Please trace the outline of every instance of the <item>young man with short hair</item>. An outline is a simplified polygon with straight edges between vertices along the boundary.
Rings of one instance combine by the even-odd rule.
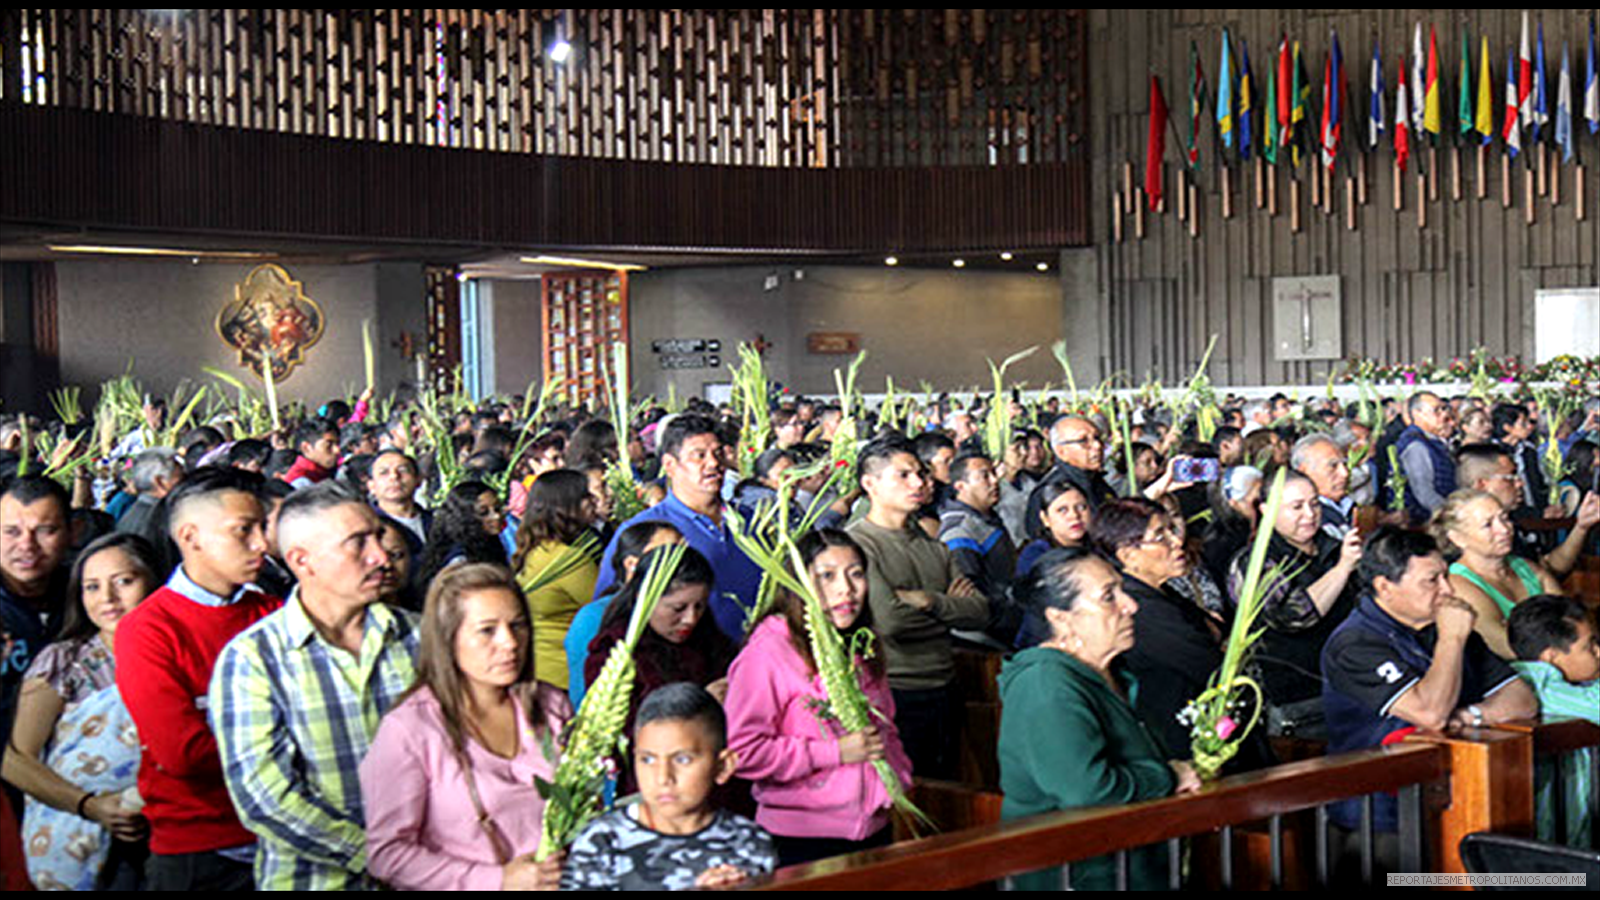
[[[250,886],[255,837],[241,825],[226,789],[216,740],[207,719],[208,697],[215,661],[232,637],[279,608],[281,600],[262,593],[254,584],[267,549],[263,512],[250,475],[229,469],[202,471],[179,487],[171,497],[170,532],[183,560],[168,582],[121,620],[116,631],[117,684],[137,729],[142,749],[138,788],[151,829],[147,887],[159,890],[241,889]]]
[[[981,454],[963,454],[950,464],[953,495],[941,508],[939,539],[948,547],[959,569],[991,603],[996,611],[1009,608],[1009,589],[1015,576],[1016,552],[995,509],[1001,493],[993,462]],[[1013,626],[1011,635],[995,634],[997,640],[1008,641],[1016,632]],[[1003,622],[995,622],[989,630],[1002,629]]]
[[[383,716],[415,682],[415,660],[420,633],[414,614],[378,602],[389,562],[378,517],[353,491],[335,482],[301,490],[285,501],[279,516],[278,535],[285,559],[299,585],[281,609],[238,635],[220,654],[208,696],[228,789],[244,823],[259,839],[254,871],[257,889],[338,890],[373,886],[366,874],[365,826],[358,768]]]
[[[282,475],[282,479],[298,489],[312,486],[332,478],[337,469],[339,458],[339,426],[332,420],[321,418],[311,418],[302,423],[295,431],[295,446],[299,454],[290,469]]]
[[[928,497],[929,482],[910,442],[896,435],[870,442],[860,453],[857,470],[859,483],[871,502],[866,516],[846,527],[869,558],[869,602],[877,635],[882,642],[889,680],[896,704],[896,723],[916,771],[929,777],[950,778],[956,773],[960,723],[957,699],[951,687],[955,676],[951,629],[978,630],[990,624],[990,603],[961,572],[947,548],[921,530],[911,518]]]

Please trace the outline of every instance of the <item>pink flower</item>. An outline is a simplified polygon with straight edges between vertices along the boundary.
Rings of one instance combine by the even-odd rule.
[[[1417,377],[1415,372],[1406,372],[1404,378],[1405,383],[1408,385],[1413,385],[1416,383]]]
[[[1224,716],[1216,725],[1216,734],[1219,739],[1226,741],[1237,731],[1238,725],[1232,717]]]
[[[1515,379],[1509,376],[1505,376],[1500,379],[1501,383],[1515,383]]]

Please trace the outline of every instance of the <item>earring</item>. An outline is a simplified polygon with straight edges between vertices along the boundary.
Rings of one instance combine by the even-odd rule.
[[[1074,637],[1074,645],[1075,649],[1080,650],[1083,648],[1083,642],[1081,637]]]

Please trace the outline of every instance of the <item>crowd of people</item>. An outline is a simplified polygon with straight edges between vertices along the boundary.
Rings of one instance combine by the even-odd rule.
[[[892,841],[889,777],[958,780],[963,752],[997,755],[1005,818],[1152,799],[1199,788],[1184,711],[1220,666],[1257,530],[1270,530],[1263,634],[1251,666],[1264,694],[1260,722],[1226,772],[1275,766],[1274,737],[1324,743],[1329,754],[1380,745],[1403,733],[1561,714],[1600,720],[1600,652],[1592,598],[1562,597],[1562,582],[1595,552],[1600,400],[1562,422],[1540,422],[1534,405],[1419,393],[1366,410],[1329,401],[1222,399],[1214,433],[1145,405],[1122,428],[1095,409],[1010,402],[1010,440],[989,454],[979,423],[1008,397],[929,398],[905,431],[822,400],[773,396],[770,437],[741,478],[741,415],[696,399],[678,413],[647,404],[622,442],[607,418],[566,406],[530,422],[520,398],[458,411],[450,439],[429,445],[401,404],[391,421],[372,422],[370,398],[329,404],[289,429],[231,442],[213,422],[151,447],[153,428],[134,430],[102,466],[48,478],[26,439],[51,425],[0,420],[0,681],[6,874],[45,889],[564,889],[713,887]],[[564,731],[642,601],[644,574],[677,544],[687,545],[637,644],[624,752],[606,789],[609,808],[566,848],[540,847],[541,819]],[[831,625],[860,656],[853,672],[878,717],[852,733],[830,717],[803,599],[787,590],[754,616],[765,573],[735,535],[778,502],[811,526],[795,547]],[[999,745],[975,749],[965,733],[959,650],[1001,654]],[[1578,765],[1564,809],[1569,840],[1588,842],[1595,813]],[[1130,855],[1132,886],[1164,886],[1170,862],[1164,845]],[[1117,867],[1106,857],[1071,867],[1072,888],[1110,887]],[[608,472],[626,466],[644,510],[621,521]],[[1395,831],[1393,799],[1377,798],[1375,828]],[[1263,493],[1282,470],[1282,500],[1266,522]],[[1335,810],[1334,824],[1356,834],[1360,804]],[[1562,472],[1543,468],[1547,441],[1563,450]],[[854,434],[851,470],[829,464]],[[1541,802],[1541,833],[1551,834],[1555,805]],[[1044,872],[1022,882],[1052,888],[1060,875]]]

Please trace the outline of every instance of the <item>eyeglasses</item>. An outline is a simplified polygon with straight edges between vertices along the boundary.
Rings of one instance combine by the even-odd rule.
[[[1183,532],[1171,527],[1167,527],[1153,535],[1140,541],[1140,545],[1148,545],[1165,544],[1169,546],[1181,546],[1185,539]]]

